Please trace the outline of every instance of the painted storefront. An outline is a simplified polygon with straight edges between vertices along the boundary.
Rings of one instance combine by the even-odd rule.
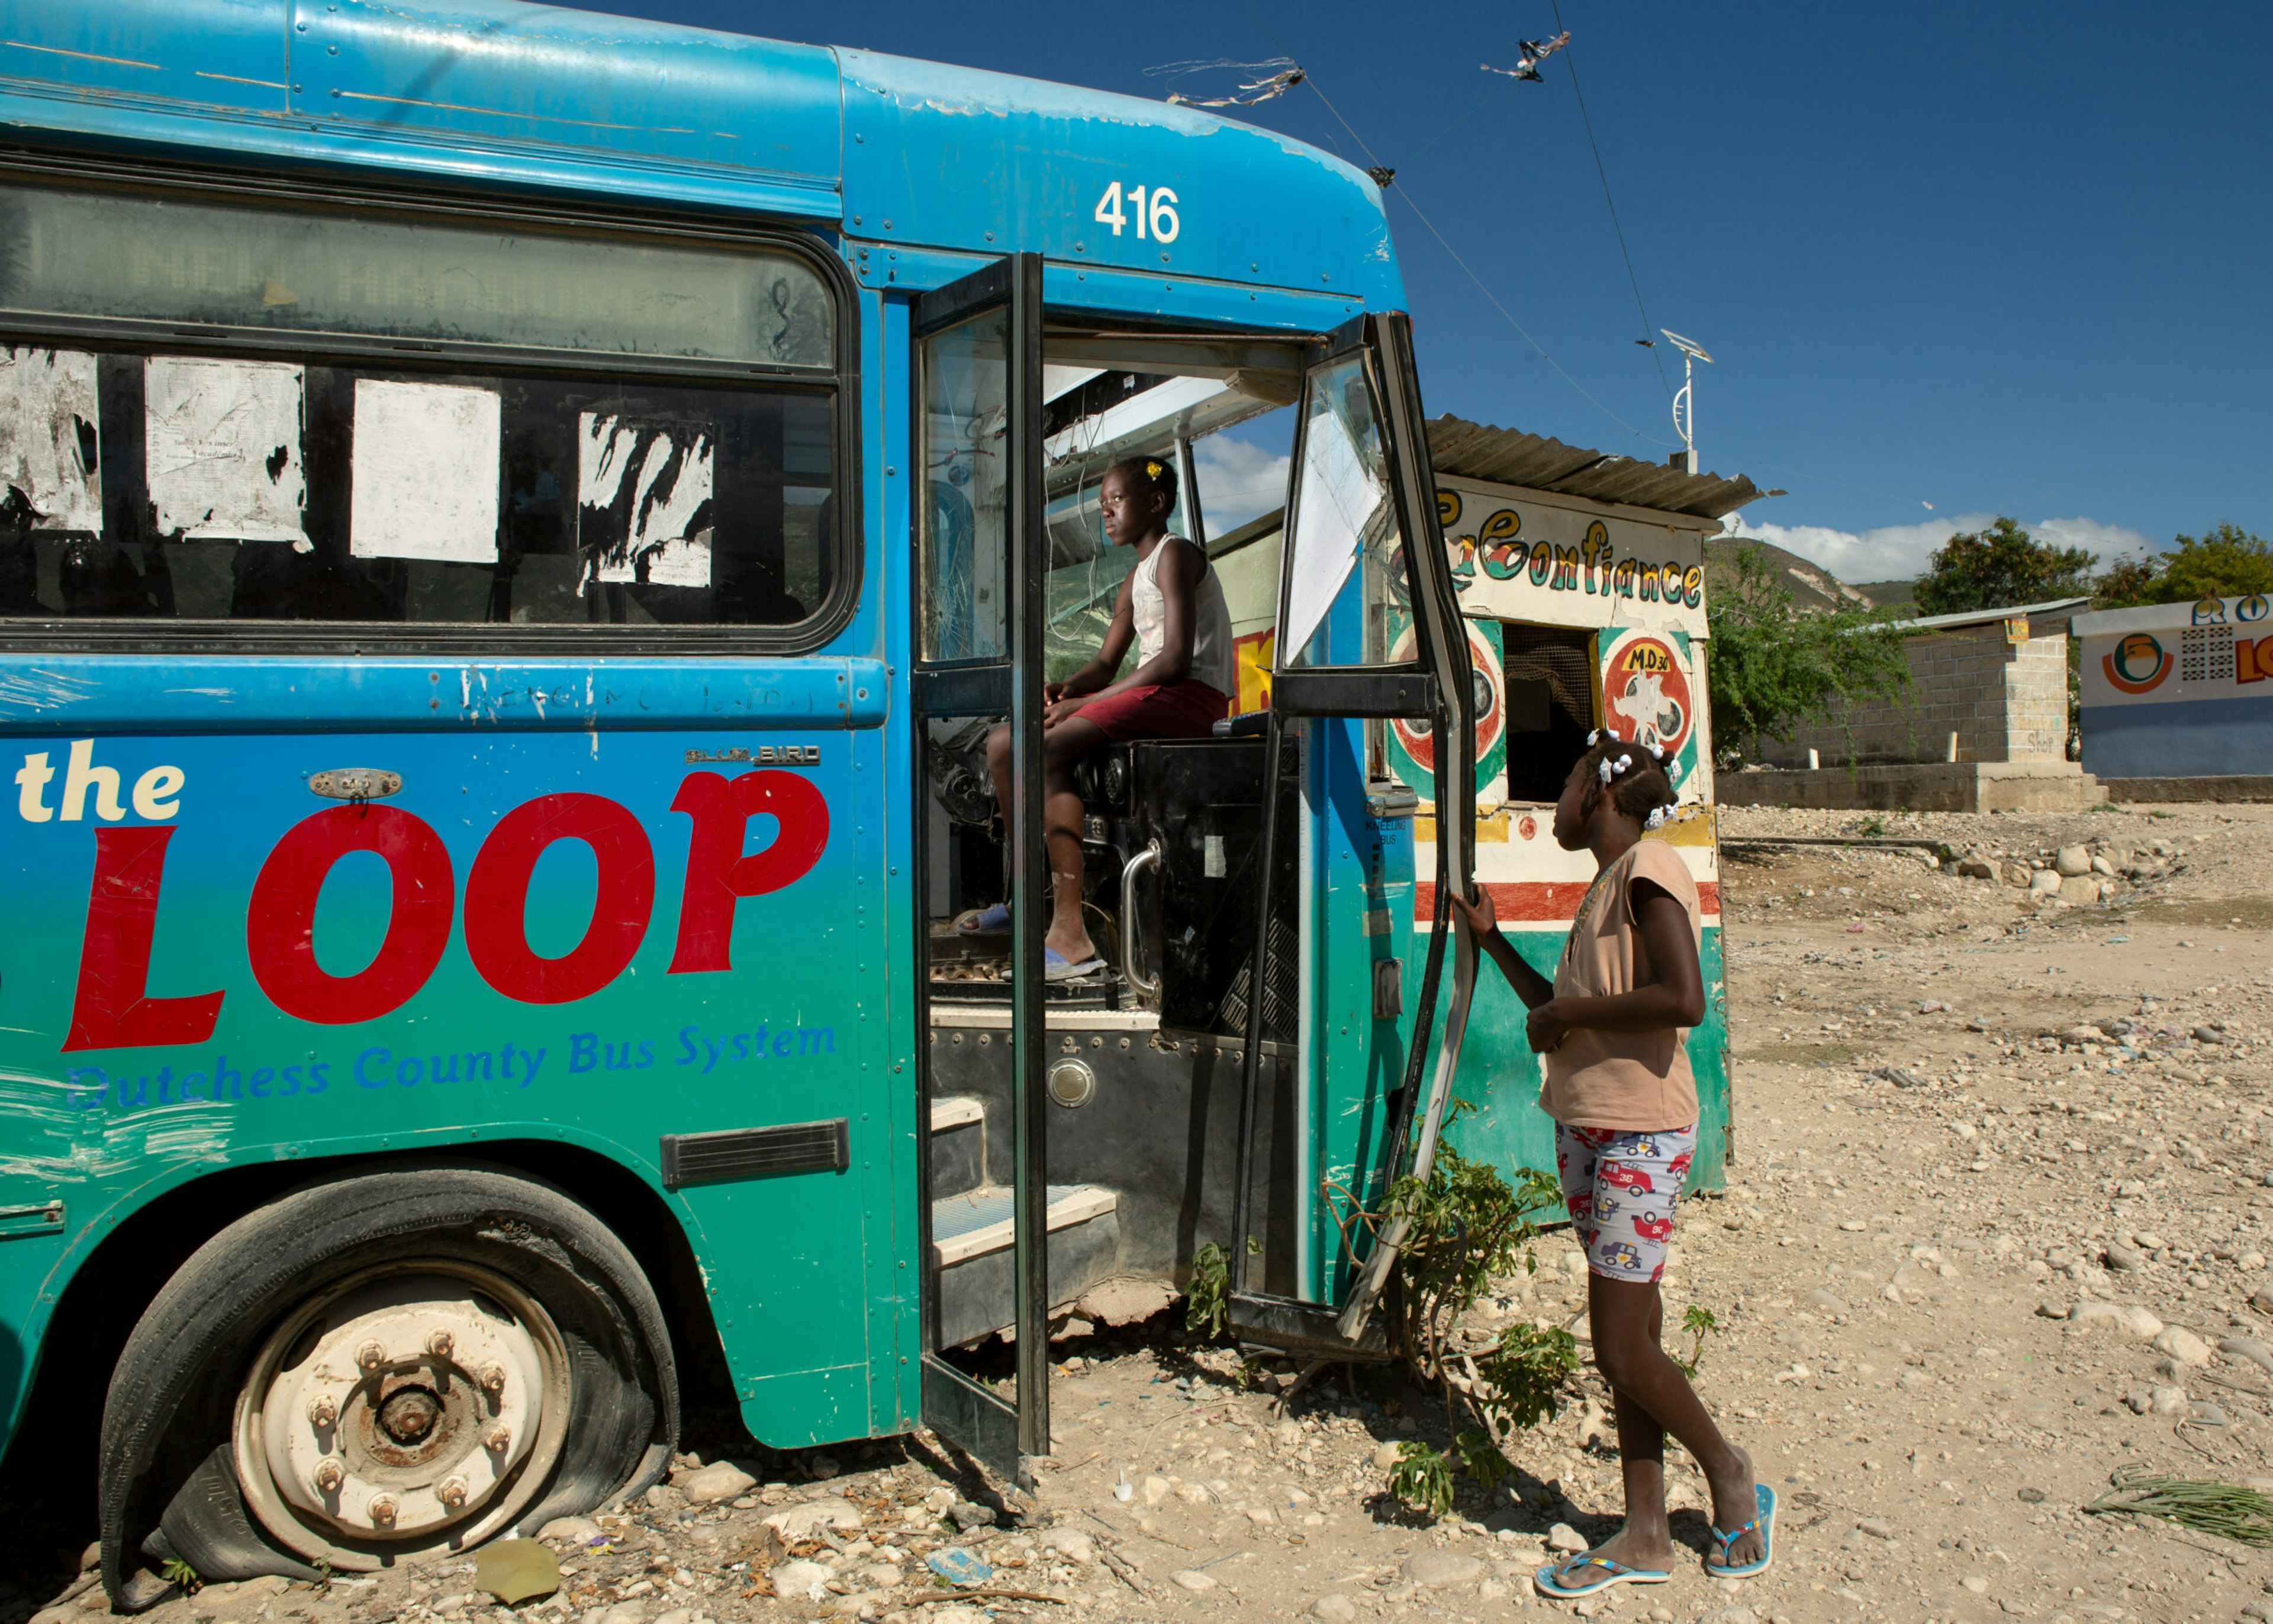
[[[2273,773],[2273,616],[2265,595],[2251,595],[2082,614],[2074,617],[2071,629],[2081,640],[2080,690],[2083,769],[2102,780],[2151,777],[2255,775]]]

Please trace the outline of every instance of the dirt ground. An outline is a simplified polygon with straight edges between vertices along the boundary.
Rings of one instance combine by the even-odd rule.
[[[841,1613],[939,1624],[999,1619],[1485,1619],[1553,1611],[1720,1624],[1888,1619],[1915,1624],[2262,1621],[2273,1607],[2273,1554],[2147,1519],[2084,1512],[2126,1466],[2273,1488],[2272,1096],[2264,930],[2273,920],[2273,809],[2179,806],[2041,817],[1727,812],[1721,830],[1737,1134],[1729,1189],[1684,1202],[1667,1287],[1669,1326],[1693,1302],[1717,1316],[1699,1377],[1703,1396],[1782,1495],[1774,1570],[1753,1581],[1710,1580],[1696,1560],[1662,1587],[1626,1587],[1574,1607],[1531,1592],[1557,1523],[1596,1541],[1617,1526],[1618,1467],[1589,1366],[1563,1414],[1513,1444],[1514,1479],[1442,1520],[1401,1508],[1384,1493],[1398,1439],[1443,1438],[1442,1410],[1385,1373],[1334,1371],[1281,1405],[1291,1368],[1201,1344],[1171,1316],[1056,1346],[1055,1449],[1031,1501],[955,1475],[926,1439],[786,1456],[755,1448],[727,1422],[689,1428],[694,1454],[649,1502],[552,1534],[565,1580],[558,1595],[509,1612],[475,1594],[470,1560],[330,1586],[214,1585],[148,1615],[169,1624],[424,1624],[432,1618],[589,1624],[696,1624]],[[1539,1248],[1542,1273],[1509,1281],[1472,1316],[1480,1334],[1519,1317],[1568,1324],[1584,1304],[1576,1249],[1557,1231]],[[1702,1553],[1702,1479],[1675,1455],[1676,1537]],[[2073,879],[2031,894],[2029,877],[2075,845],[2116,872]],[[88,1591],[41,1620],[72,1624]]]

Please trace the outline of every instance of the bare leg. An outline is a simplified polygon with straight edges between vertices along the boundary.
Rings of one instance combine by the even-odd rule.
[[[1086,930],[1083,911],[1084,857],[1081,835],[1084,808],[1072,774],[1075,763],[1110,741],[1102,730],[1076,715],[1046,730],[1044,743],[1044,827],[1052,879],[1053,915],[1044,944],[1074,964],[1084,963],[1099,956]]]
[[[1613,1280],[1589,1274],[1589,1308],[1597,1365],[1613,1391],[1628,1501],[1626,1527],[1602,1552],[1630,1566],[1662,1568],[1672,1552],[1664,1499],[1663,1436],[1669,1431],[1682,1442],[1705,1473],[1714,1502],[1714,1525],[1729,1530],[1754,1519],[1758,1510],[1751,1456],[1722,1435],[1679,1368],[1662,1349],[1662,1302],[1656,1284]],[[1734,1542],[1723,1563],[1718,1545],[1707,1554],[1710,1566],[1746,1566],[1765,1553],[1765,1540],[1756,1529]]]

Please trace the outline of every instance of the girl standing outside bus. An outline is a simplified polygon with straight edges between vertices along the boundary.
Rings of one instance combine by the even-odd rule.
[[[1746,1577],[1767,1570],[1772,1560],[1774,1490],[1755,1481],[1751,1456],[1723,1436],[1662,1344],[1660,1285],[1678,1194],[1692,1162],[1699,1110],[1683,1030],[1702,1022],[1706,1003],[1698,954],[1699,900],[1684,863],[1669,845],[1641,838],[1669,817],[1676,797],[1662,764],[1663,752],[1597,730],[1565,784],[1555,812],[1553,834],[1564,850],[1591,849],[1599,871],[1579,909],[1552,983],[1528,966],[1499,932],[1489,891],[1456,902],[1489,954],[1528,1008],[1527,1039],[1544,1061],[1541,1105],[1557,1122],[1557,1166],[1566,1207],[1589,1262],[1589,1318],[1596,1366],[1612,1390],[1627,1508],[1624,1529],[1603,1545],[1539,1571],[1536,1586],[1551,1598],[1583,1597],[1620,1583],[1665,1583],[1674,1554],[1664,1493],[1664,1434],[1673,1433],[1705,1471],[1714,1501],[1713,1543],[1705,1565],[1714,1577]]]

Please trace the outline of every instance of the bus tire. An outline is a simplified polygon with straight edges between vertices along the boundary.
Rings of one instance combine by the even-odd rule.
[[[173,1592],[160,1576],[135,1573],[179,1561],[207,1581],[379,1568],[423,1550],[461,1549],[647,1488],[666,1471],[679,1428],[676,1373],[662,1311],[642,1269],[616,1236],[561,1190],[499,1167],[463,1162],[417,1161],[310,1183],[242,1216],[198,1249],[156,1294],[127,1341],[108,1388],[99,1449],[102,1580],[112,1598],[131,1612]]]

